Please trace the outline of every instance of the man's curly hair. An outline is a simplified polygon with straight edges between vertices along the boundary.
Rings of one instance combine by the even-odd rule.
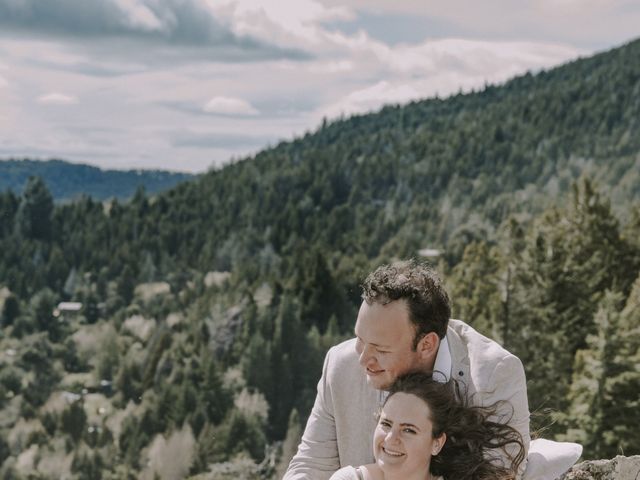
[[[445,336],[451,311],[449,298],[436,272],[427,265],[412,259],[378,267],[375,271],[368,275],[362,286],[363,291],[362,298],[370,305],[376,303],[384,305],[397,300],[404,300],[407,306],[410,320],[414,326],[416,331],[413,348],[416,348],[421,338],[428,333],[435,332],[441,340]]]

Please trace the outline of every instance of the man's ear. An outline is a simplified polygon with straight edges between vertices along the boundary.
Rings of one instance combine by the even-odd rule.
[[[440,342],[440,338],[438,336],[435,332],[430,332],[423,336],[420,340],[417,346],[417,350],[420,354],[423,359],[427,359],[433,357],[434,359],[437,354]]]

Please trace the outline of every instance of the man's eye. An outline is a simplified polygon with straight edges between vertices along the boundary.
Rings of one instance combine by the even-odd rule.
[[[416,434],[416,431],[410,428],[405,428],[404,431],[405,433]]]
[[[389,422],[385,420],[381,420],[380,423],[381,426],[385,427],[390,428],[391,426],[390,422]]]
[[[376,349],[376,352],[381,354],[385,354],[390,353],[390,352],[382,350]]]

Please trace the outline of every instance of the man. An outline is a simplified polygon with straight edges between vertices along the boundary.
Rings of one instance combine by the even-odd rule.
[[[376,422],[375,414],[385,397],[386,391],[399,375],[413,371],[433,372],[434,378],[444,382],[455,378],[470,405],[490,406],[499,401],[499,417],[520,432],[526,451],[530,443],[528,407],[525,374],[519,359],[463,322],[451,319],[449,298],[436,274],[429,268],[413,260],[380,267],[367,277],[363,285],[363,300],[355,327],[356,337],[330,349],[326,357],[316,399],[297,453],[292,460],[283,480],[324,480],[341,467],[371,463],[373,459],[371,441]]]

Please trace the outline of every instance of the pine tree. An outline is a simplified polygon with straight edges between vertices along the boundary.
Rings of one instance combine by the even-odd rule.
[[[219,429],[219,438],[222,444],[221,447],[229,456],[234,456],[238,454],[245,453],[249,454],[254,460],[259,461],[263,459],[265,451],[266,441],[263,426],[257,417],[253,415],[245,415],[234,408]]]
[[[619,225],[606,200],[601,198],[590,182],[585,180],[579,185],[574,186],[573,199],[565,208],[551,208],[537,220],[525,238],[520,261],[516,268],[510,313],[513,333],[510,343],[513,352],[520,357],[527,371],[529,397],[533,411],[543,405],[561,411],[566,407],[565,399],[569,385],[575,352],[586,347],[585,337],[590,333],[595,333],[594,313],[606,289],[627,293],[636,274],[633,265],[628,263],[631,247],[621,238]],[[555,389],[549,389],[548,384],[553,384]]]
[[[84,408],[83,401],[79,400],[73,402],[70,406],[61,413],[60,420],[60,427],[61,431],[69,435],[75,444],[78,444],[84,433],[87,420],[87,416]]]
[[[14,218],[19,205],[19,198],[10,190],[8,191],[0,192],[0,239],[14,231]]]
[[[276,478],[282,478],[286,470],[291,459],[295,454],[302,435],[302,432],[299,415],[297,410],[293,409],[289,417],[286,436],[282,444],[280,459],[276,468]]]
[[[120,296],[123,300],[125,305],[129,305],[133,299],[135,284],[135,280],[133,272],[129,265],[125,265],[118,280],[117,287],[117,291]]]
[[[20,361],[20,367],[27,371],[35,372],[35,377],[22,388],[22,393],[25,400],[33,407],[38,407],[44,404],[60,379],[59,374],[54,367],[53,360],[54,355],[52,346],[44,333],[38,335],[30,336],[23,344],[21,348],[23,352]]]
[[[47,188],[43,180],[39,177],[30,177],[27,182],[22,195],[16,218],[16,226],[19,234],[26,238],[47,241],[50,239],[52,228],[53,198]]]
[[[640,281],[640,277],[621,312],[622,295],[608,292],[601,303],[595,318],[597,333],[587,338],[588,348],[577,352],[574,367],[574,372],[568,398],[571,403],[567,415],[557,415],[567,428],[567,433],[560,438],[577,440],[584,446],[585,456],[593,458],[610,458],[618,454],[631,455],[640,453],[640,435],[637,428],[640,421],[640,368]]]
[[[604,434],[605,444],[617,453],[622,453],[628,456],[640,454],[640,431],[638,427],[640,423],[640,276],[636,281],[632,290],[620,315],[617,336],[618,340],[617,347],[613,353],[613,360],[607,380],[607,398],[611,403],[608,418],[611,422]]]
[[[47,332],[51,340],[56,341],[60,340],[63,329],[62,325],[58,318],[54,317],[53,313],[56,306],[56,296],[50,289],[45,288],[32,297],[30,303],[31,314],[38,330]]]
[[[96,323],[100,316],[100,310],[98,306],[98,299],[95,293],[90,292],[84,296],[83,301],[82,312],[88,324],[92,324]]]
[[[203,384],[198,388],[201,395],[201,399],[200,403],[204,404],[208,420],[212,424],[217,424],[222,421],[232,403],[232,399],[228,390],[224,387],[218,365],[207,351],[208,355],[203,360]]]
[[[500,318],[502,302],[499,288],[501,270],[500,266],[501,260],[497,251],[484,243],[472,243],[465,248],[462,260],[459,264],[455,266],[449,280],[451,287],[450,291],[453,307],[453,317],[462,319],[484,334],[499,341],[503,335],[504,331],[501,327]]]
[[[4,301],[1,312],[0,319],[0,326],[5,327],[13,324],[14,320],[20,315],[20,304],[18,299],[16,295],[10,294]]]
[[[584,446],[585,457],[600,456],[604,449],[603,440],[603,434],[605,427],[605,384],[611,362],[616,339],[619,316],[618,309],[621,302],[621,295],[609,292],[602,301],[595,317],[595,321],[598,328],[597,333],[587,338],[588,348],[577,352],[575,357],[574,372],[568,398],[571,403],[565,421],[569,427],[567,434],[567,438],[573,438]]]

